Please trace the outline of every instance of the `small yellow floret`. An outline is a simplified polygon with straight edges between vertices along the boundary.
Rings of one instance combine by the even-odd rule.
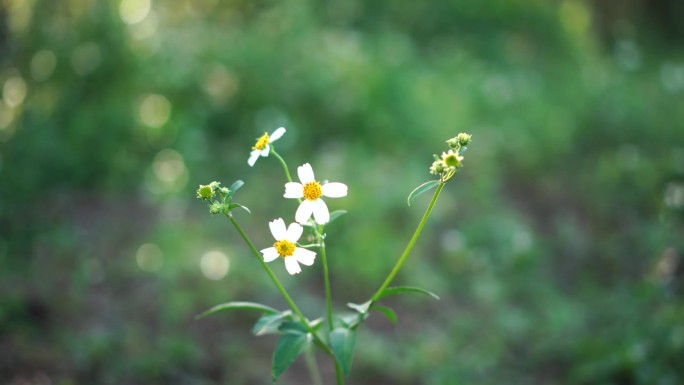
[[[286,240],[275,241],[274,246],[279,255],[284,258],[288,257],[293,255],[296,247],[295,244]]]
[[[314,201],[318,199],[322,196],[322,188],[319,182],[314,181],[307,183],[303,186],[303,194],[304,198],[310,201]]]
[[[264,135],[259,138],[256,143],[252,148],[254,150],[263,150],[269,142],[269,136],[267,132],[264,132]]]

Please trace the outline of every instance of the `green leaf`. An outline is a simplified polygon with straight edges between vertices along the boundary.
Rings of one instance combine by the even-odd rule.
[[[298,334],[307,333],[308,331],[307,327],[301,323],[296,321],[285,321],[287,322],[283,322],[279,329],[280,332],[285,334],[286,333],[291,333]]]
[[[347,328],[340,328],[338,327],[331,332],[329,336],[330,344],[336,360],[342,368],[345,375],[348,375],[350,371],[355,345],[356,335],[355,331]]]
[[[431,180],[420,185],[413,190],[409,195],[407,199],[407,204],[410,206],[413,201],[420,195],[438,186],[440,182],[437,180]]]
[[[240,204],[236,203],[232,203],[228,205],[229,210],[231,210],[238,207],[243,209],[249,213],[251,213],[251,211],[246,207]]]
[[[279,333],[281,325],[287,320],[291,320],[291,311],[287,310],[276,314],[271,314],[263,316],[256,322],[252,330],[252,333],[257,336],[268,334],[272,334]]]
[[[259,311],[263,313],[270,314],[278,313],[277,310],[265,305],[257,303],[249,302],[236,301],[234,302],[229,302],[217,305],[204,312],[200,314],[195,317],[197,319],[202,318],[217,312],[225,310],[254,310]]]
[[[399,294],[407,292],[421,293],[422,294],[428,295],[438,300],[441,299],[437,295],[427,290],[421,288],[405,286],[399,287],[390,287],[385,289],[379,297],[378,300],[387,296]]]
[[[296,359],[304,350],[310,342],[311,338],[310,334],[292,331],[282,335],[277,342],[273,357],[272,370],[272,378],[275,383],[281,374],[289,367],[293,364]]]
[[[385,315],[389,320],[392,324],[396,324],[398,320],[396,314],[391,308],[383,306],[378,305],[374,305],[370,310],[379,312]]]
[[[244,182],[241,180],[237,180],[230,186],[229,191],[230,189],[230,196],[231,196],[240,188],[244,185]]]
[[[336,210],[332,212],[331,211],[329,220],[327,224],[329,224],[341,216],[347,213],[347,210]]]

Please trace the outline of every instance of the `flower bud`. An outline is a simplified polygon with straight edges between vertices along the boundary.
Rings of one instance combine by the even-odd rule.
[[[442,160],[437,160],[432,163],[432,164],[429,170],[430,170],[431,175],[432,174],[438,175],[443,173],[446,169],[447,168]]]
[[[459,141],[457,137],[455,137],[447,140],[446,142],[449,146],[449,147],[454,149],[458,147]]]
[[[459,145],[462,147],[464,147],[470,144],[472,135],[465,133],[459,133],[455,139],[457,140]]]
[[[210,213],[215,215],[216,214],[220,214],[223,210],[223,204],[222,204],[218,202],[213,202],[210,206]]]

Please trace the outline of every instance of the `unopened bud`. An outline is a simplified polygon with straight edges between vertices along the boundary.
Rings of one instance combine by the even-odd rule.
[[[455,139],[457,139],[458,143],[461,147],[464,147],[470,144],[472,135],[465,133],[459,133]]]

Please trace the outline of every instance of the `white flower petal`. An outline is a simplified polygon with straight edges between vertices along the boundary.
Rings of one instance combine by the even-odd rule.
[[[272,247],[261,250],[262,255],[263,253],[263,258],[265,262],[270,262],[278,258],[280,256],[275,248],[275,247]]]
[[[269,222],[269,226],[272,234],[275,239],[277,240],[281,240],[285,239],[286,233],[286,229],[285,224],[282,218],[278,218],[271,222]]]
[[[324,201],[322,199],[318,199],[312,202],[313,204],[313,214],[315,221],[319,224],[325,224],[330,221],[330,216],[328,208]]]
[[[295,219],[298,223],[303,224],[307,223],[312,214],[314,207],[314,202],[307,200],[303,200],[299,206],[297,210],[295,215]]]
[[[298,262],[296,258],[291,257],[288,257],[284,258],[286,270],[288,271],[288,273],[292,275],[297,274],[301,272],[301,269]]]
[[[307,266],[309,266],[313,265],[314,261],[315,261],[316,253],[312,251],[302,248],[299,247],[295,249],[295,250],[293,257],[297,259],[298,262],[303,264]]]
[[[315,181],[314,174],[314,173],[310,164],[309,163],[305,163],[305,164],[297,168],[299,178],[302,184],[304,184]]]
[[[347,191],[348,189],[346,185],[342,183],[336,182],[327,183],[322,186],[322,194],[327,197],[336,198],[343,197],[347,195]]]
[[[270,152],[270,148],[269,144],[266,144],[263,150],[261,150],[260,154],[262,157],[266,157],[268,156]]]
[[[295,182],[289,182],[285,184],[285,192],[284,197],[287,198],[302,198],[303,196],[303,185],[299,183]]]
[[[288,226],[285,238],[285,240],[295,243],[299,240],[303,232],[303,227],[296,223],[292,223]]]
[[[269,136],[269,142],[271,142],[271,143],[279,139],[285,134],[286,130],[284,127],[281,127],[277,129]]]
[[[261,151],[259,150],[254,150],[250,152],[250,156],[248,160],[248,163],[251,168],[255,163],[259,156]]]

